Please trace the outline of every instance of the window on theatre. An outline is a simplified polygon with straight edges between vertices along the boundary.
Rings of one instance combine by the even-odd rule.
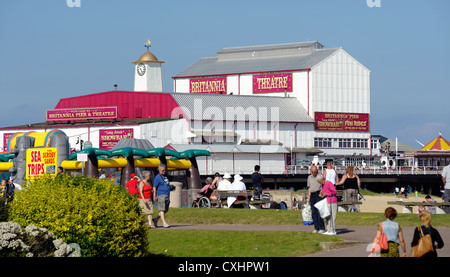
[[[332,139],[330,138],[314,138],[314,147],[319,148],[332,148]]]
[[[338,144],[339,148],[352,148],[352,142],[351,144],[352,140],[350,139],[338,139]]]
[[[368,148],[368,140],[366,139],[353,139],[353,148]]]

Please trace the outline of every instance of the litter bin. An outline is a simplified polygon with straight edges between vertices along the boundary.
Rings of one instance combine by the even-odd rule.
[[[171,182],[169,183],[175,187],[175,189],[170,192],[170,207],[175,208],[181,208],[182,206],[182,183],[178,182]]]

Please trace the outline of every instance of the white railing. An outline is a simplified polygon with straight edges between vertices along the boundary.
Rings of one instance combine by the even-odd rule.
[[[418,167],[407,167],[403,166],[399,167],[390,167],[373,166],[362,169],[356,168],[354,171],[355,174],[362,175],[432,175],[438,175],[442,174],[443,166],[435,167],[424,166]],[[281,167],[277,166],[273,167],[267,166],[263,166],[261,169],[261,174],[271,175],[272,174],[279,175],[311,174],[310,167],[302,166],[291,166]],[[222,174],[226,172],[232,174],[251,174],[255,171],[252,165],[247,167],[223,167],[221,168],[215,167],[213,171],[209,170],[211,172],[201,172],[201,174],[214,175],[215,172]],[[337,166],[336,171],[339,175],[345,174],[345,168]],[[326,167],[318,166],[319,171],[321,174]]]

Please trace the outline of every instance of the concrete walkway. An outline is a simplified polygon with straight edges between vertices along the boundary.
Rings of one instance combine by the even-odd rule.
[[[372,243],[376,234],[377,226],[337,226],[337,235],[343,237],[349,242],[347,247],[340,248],[327,251],[322,251],[306,257],[368,257],[370,253],[367,249],[368,244]],[[170,230],[194,230],[198,229],[209,230],[223,230],[246,231],[299,231],[312,232],[313,229],[312,225],[308,226],[304,225],[171,225]],[[440,234],[444,242],[444,247],[437,250],[438,257],[450,257],[450,228],[436,227]],[[408,256],[411,254],[411,247],[410,247],[415,227],[402,227]],[[157,228],[162,229],[169,230],[164,228]]]

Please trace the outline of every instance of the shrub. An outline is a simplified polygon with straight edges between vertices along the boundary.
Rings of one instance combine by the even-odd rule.
[[[0,222],[7,221],[8,217],[9,207],[9,205],[5,205],[4,202],[5,201],[4,198],[0,197]]]
[[[0,222],[0,257],[64,257],[71,254],[70,247],[61,240],[56,238],[54,234],[43,228],[40,228],[31,224],[23,229],[18,223],[10,222]]]
[[[34,179],[28,186],[16,193],[15,198],[11,205],[9,212],[9,219],[23,226],[34,224],[49,230],[67,243],[77,243],[80,247],[82,256],[88,257],[135,256],[144,256],[148,254],[147,228],[145,224],[145,217],[140,211],[137,199],[132,197],[122,188],[112,184],[107,180],[101,180],[94,178],[72,177],[67,174],[56,178],[46,176]]]

